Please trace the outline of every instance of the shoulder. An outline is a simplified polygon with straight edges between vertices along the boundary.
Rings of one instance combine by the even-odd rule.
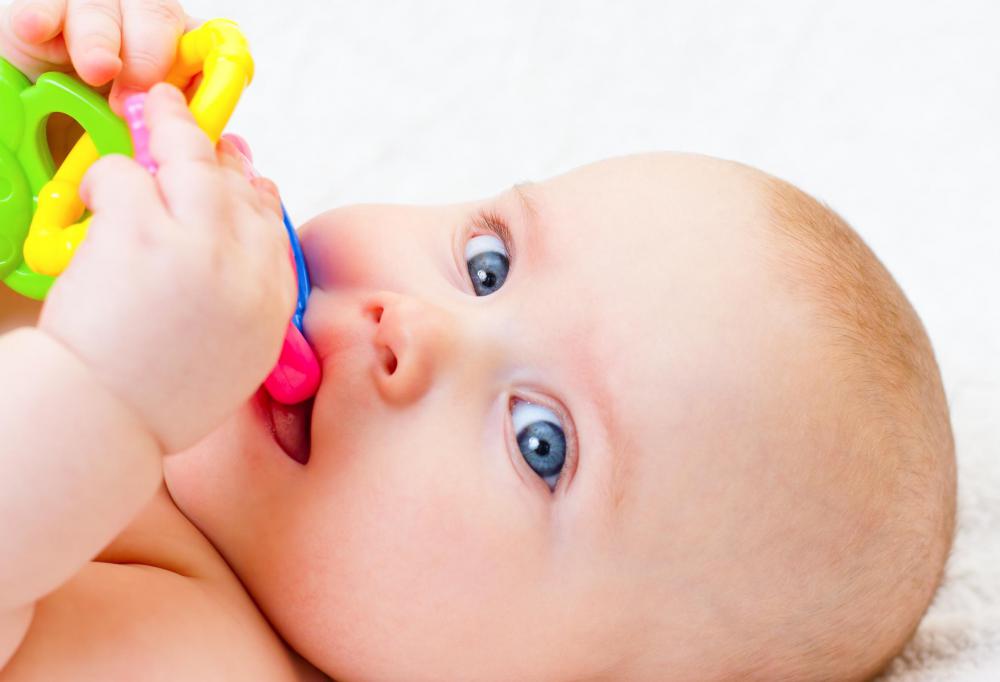
[[[0,675],[2,681],[63,679],[86,680],[131,679],[296,680],[293,658],[254,607],[223,595],[209,582],[179,575],[156,567],[92,562],[63,586],[37,603],[28,633],[14,657]]]
[[[279,638],[210,543],[177,510],[163,490],[148,508],[102,553],[57,590],[36,603],[34,615],[24,640],[0,675],[0,682],[62,679],[85,680],[133,679],[158,680],[300,680],[302,666]]]

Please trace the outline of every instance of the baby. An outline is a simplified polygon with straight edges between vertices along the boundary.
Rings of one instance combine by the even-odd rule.
[[[0,338],[6,385],[0,470],[0,679],[202,679],[439,681],[710,680],[866,680],[877,674],[909,639],[935,593],[951,543],[956,498],[953,443],[938,369],[921,323],[890,275],[842,218],[804,193],[750,167],[693,155],[652,154],[598,162],[544,182],[517,185],[492,199],[444,207],[359,206],[324,212],[299,231],[314,285],[304,326],[325,373],[315,400],[286,409],[257,389],[276,359],[294,297],[273,184],[245,171],[250,154],[238,139],[212,149],[170,86],[156,86],[146,103],[156,178],[121,156],[102,159],[80,189],[95,217],[87,241],[50,293],[36,327],[21,327]],[[163,77],[185,17],[171,2],[109,3],[20,2],[3,17],[4,54],[27,73],[61,63],[94,85],[115,79],[112,102]]]

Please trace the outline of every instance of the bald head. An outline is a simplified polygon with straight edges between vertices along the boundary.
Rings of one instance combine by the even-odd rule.
[[[638,592],[643,625],[618,679],[668,679],[865,680],[878,673],[911,637],[939,584],[953,533],[955,501],[954,447],[939,372],[924,328],[898,286],[857,234],[836,214],[792,186],[741,165],[700,157],[661,155],[620,162],[616,175],[637,186],[636,168],[663,188],[640,198],[662,244],[648,250],[662,262],[673,255],[656,284],[640,288],[646,317],[662,321],[660,332],[641,337],[661,348],[644,361],[645,377],[632,376],[632,386],[654,386],[644,437],[634,439],[632,456],[631,503],[645,510],[644,522],[620,529],[619,542],[638,536],[631,550],[614,553],[618,567],[631,555],[636,565],[628,574]],[[638,192],[619,192],[637,204]]]
[[[627,647],[610,679],[864,680],[876,674],[910,639],[940,580],[954,527],[954,455],[948,416],[937,365],[922,325],[897,285],[864,243],[837,215],[792,186],[741,165],[700,156],[657,154],[600,162],[540,186],[535,190],[548,209],[584,236],[576,263],[591,282],[597,272],[612,271],[615,276],[601,285],[615,297],[594,328],[592,338],[629,351],[601,364],[624,437],[615,450],[593,460],[614,462],[616,514],[607,573],[626,578],[617,599],[631,604],[614,612],[631,617]]]
[[[837,679],[867,679],[881,670],[912,636],[939,583],[953,538],[955,508],[955,459],[948,411],[937,364],[922,324],[897,284],[863,241],[836,213],[787,183],[767,176],[761,178],[762,195],[768,210],[767,237],[773,244],[773,265],[789,295],[803,303],[818,343],[818,356],[826,360],[830,394],[835,397],[838,451],[829,453],[842,459],[846,498],[865,501],[846,555],[841,558],[842,581],[830,585],[839,598],[828,602],[811,627],[813,652],[796,664],[790,656],[787,662],[795,679],[824,679],[822,671],[836,672]]]

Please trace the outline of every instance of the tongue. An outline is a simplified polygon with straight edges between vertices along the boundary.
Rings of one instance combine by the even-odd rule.
[[[310,446],[310,428],[313,399],[293,405],[285,405],[271,400],[271,408],[275,439],[285,452],[293,459],[303,465],[309,460]]]

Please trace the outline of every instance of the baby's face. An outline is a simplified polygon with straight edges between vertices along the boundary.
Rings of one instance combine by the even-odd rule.
[[[793,309],[771,281],[759,225],[764,213],[749,169],[697,157],[652,155],[599,162],[545,182],[517,186],[494,199],[446,207],[358,206],[323,213],[301,229],[314,286],[304,325],[325,372],[312,414],[310,454],[305,466],[286,455],[268,429],[266,409],[253,401],[199,446],[166,461],[167,480],[174,499],[223,554],[278,631],[305,657],[338,679],[578,679],[600,671],[639,679],[642,666],[654,663],[705,672],[726,641],[739,636],[763,602],[797,590],[794,575],[758,594],[760,585],[775,583],[765,529],[789,512],[780,456],[790,433],[781,416],[808,399],[792,377],[809,375]],[[807,498],[823,485],[797,490],[805,514],[813,515]]]

